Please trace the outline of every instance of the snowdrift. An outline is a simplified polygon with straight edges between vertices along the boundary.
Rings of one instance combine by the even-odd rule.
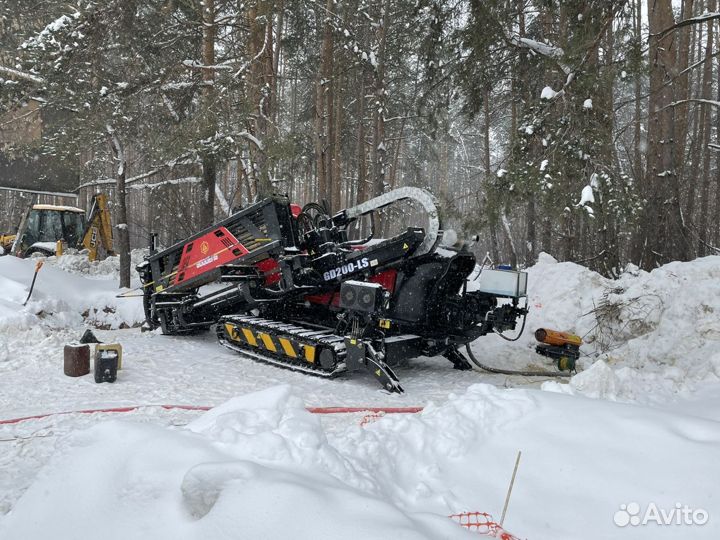
[[[308,413],[288,385],[232,399],[180,430],[113,420],[69,436],[53,459],[6,517],[0,520],[0,537],[6,540],[40,540],[50,532],[56,540],[96,538],[99,534],[108,539],[147,538],[162,540],[243,538],[256,539],[478,538],[445,517],[454,512],[480,509],[499,515],[517,450],[524,453],[504,526],[522,538],[618,538],[619,532],[637,538],[716,538],[720,529],[711,517],[720,513],[715,491],[720,465],[707,457],[720,448],[720,423],[660,411],[652,408],[530,390],[503,390],[487,385],[475,385],[464,394],[416,415],[387,416],[362,428],[353,426],[332,434],[325,432],[318,418]],[[634,501],[673,509],[678,502],[707,511],[712,519],[704,525],[633,528],[622,532],[612,519],[621,506]]]
[[[57,266],[56,258],[52,256],[39,272],[32,296],[26,307],[21,306],[27,296],[37,260],[5,256],[0,258],[0,289],[3,293],[0,297],[0,332],[7,334],[14,331],[31,329],[37,326],[52,329],[75,328],[84,323],[101,328],[117,328],[141,324],[144,319],[141,298],[115,298],[122,290],[117,288],[116,274],[113,269],[103,274],[104,279],[94,279],[88,276],[70,273]],[[69,255],[58,258],[69,265],[83,257]],[[109,267],[113,263],[103,263]]]
[[[51,256],[46,258],[46,264],[53,266],[70,273],[78,274],[97,279],[117,280],[119,277],[119,257],[115,256],[106,258],[102,260],[90,261],[85,252],[70,248],[65,251],[61,257]],[[139,280],[137,275],[134,270],[136,265],[143,261],[144,257],[148,254],[149,249],[136,249],[131,251],[131,278],[134,286],[139,285]]]
[[[496,337],[478,339],[473,347],[478,357],[495,366],[536,367],[547,368],[550,362],[535,355],[533,332],[536,328],[547,327],[575,333],[585,340],[582,350],[585,354],[578,365],[582,371],[567,383],[547,382],[544,389],[609,399],[645,402],[666,401],[681,393],[694,390],[704,382],[718,382],[720,375],[720,256],[711,256],[688,262],[673,262],[647,273],[630,265],[617,280],[610,280],[584,267],[571,263],[559,263],[548,254],[541,254],[537,264],[528,269],[529,313],[525,334],[517,343],[509,343]]]

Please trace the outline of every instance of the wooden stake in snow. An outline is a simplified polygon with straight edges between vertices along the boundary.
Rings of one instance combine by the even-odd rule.
[[[509,486],[504,505],[502,513],[500,523],[501,528],[504,522],[509,501],[513,487],[521,456],[521,451],[518,452],[513,472]]]

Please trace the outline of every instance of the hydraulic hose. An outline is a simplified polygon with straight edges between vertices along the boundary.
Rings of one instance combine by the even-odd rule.
[[[532,377],[568,377],[572,375],[570,373],[537,371],[529,371],[507,370],[487,366],[478,361],[472,352],[469,342],[466,346],[466,351],[469,358],[476,367],[482,370],[492,373],[508,375],[516,375]]]

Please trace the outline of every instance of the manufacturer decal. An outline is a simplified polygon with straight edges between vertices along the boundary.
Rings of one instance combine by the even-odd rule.
[[[323,273],[323,278],[326,282],[354,272],[362,270],[370,266],[370,261],[365,257],[354,262],[348,263]]]
[[[217,260],[218,260],[219,256],[216,254],[201,260],[195,264],[196,268],[200,268],[212,263],[213,262]]]

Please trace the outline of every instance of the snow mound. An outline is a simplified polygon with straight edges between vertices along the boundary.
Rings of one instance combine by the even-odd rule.
[[[531,314],[528,319],[529,328],[534,329],[545,325],[581,335],[586,343],[581,350],[600,363],[572,378],[568,386],[562,389],[555,383],[546,383],[544,389],[567,391],[603,398],[646,402],[667,400],[694,389],[702,382],[717,381],[720,374],[720,256],[707,257],[688,262],[673,262],[647,273],[631,266],[616,280],[609,280],[587,269],[571,263],[554,264],[541,254],[538,264],[529,269],[529,282]],[[528,346],[532,345],[532,335],[528,335]],[[582,365],[590,367],[587,358]]]
[[[114,256],[108,257],[102,260],[90,261],[85,250],[81,251],[73,249],[67,249],[61,257],[51,256],[46,258],[45,263],[69,273],[82,275],[99,279],[109,279],[119,280],[119,256]],[[131,279],[135,282],[134,285],[139,285],[138,275],[135,271],[135,266],[142,262],[148,253],[148,249],[136,249],[131,251]]]
[[[385,538],[410,539],[461,538],[470,535],[444,516],[408,513],[372,492],[371,485],[328,443],[318,418],[308,413],[289,387],[282,386],[233,400],[180,430],[113,421],[70,436],[63,450],[55,457],[4,520],[0,522],[0,537],[6,540],[39,539],[51,528],[56,539],[95,539],[100,530],[107,539],[148,538],[155,540],[246,538],[349,539]]]
[[[5,256],[0,259],[0,290],[4,291],[0,299],[0,331],[7,332],[25,330],[40,326],[52,329],[75,328],[85,323],[101,328],[117,328],[141,324],[144,318],[141,298],[115,298],[121,291],[115,281],[94,279],[69,273],[51,264],[44,265],[39,272],[31,298],[26,307],[22,305],[27,296],[35,269],[36,260]]]
[[[96,538],[100,530],[106,539],[145,538],[163,540],[244,538],[351,539],[382,538],[476,538],[446,517],[451,513],[476,510],[499,514],[518,449],[523,455],[505,525],[523,538],[612,538],[618,533],[612,517],[622,504],[632,500],[672,508],[679,502],[705,508],[713,516],[713,504],[720,464],[706,456],[720,445],[720,423],[638,406],[530,390],[505,390],[477,384],[461,396],[451,396],[446,404],[431,405],[418,415],[388,415],[365,427],[353,426],[332,434],[325,432],[317,416],[309,414],[292,388],[286,385],[232,399],[180,430],[114,420],[71,434],[8,515],[0,520],[0,536],[5,540],[32,540],[44,538],[50,529],[57,540]],[[642,538],[677,538],[676,527],[636,529]],[[692,530],[693,538],[716,538],[717,528],[710,525]],[[568,496],[575,502],[568,513]]]
[[[720,256],[711,256],[688,262],[673,262],[647,273],[631,265],[616,279],[608,279],[585,267],[569,262],[558,262],[547,253],[540,253],[536,264],[528,269],[528,301],[529,313],[524,334],[517,342],[510,343],[495,336],[484,337],[473,343],[474,353],[490,365],[512,369],[554,369],[550,360],[535,354],[534,330],[548,328],[573,333],[583,338],[582,355],[578,363],[580,372],[567,383],[548,382],[542,387],[546,390],[575,393],[598,398],[645,403],[666,402],[693,391],[706,382],[717,382],[720,372]],[[508,332],[512,338],[518,332]]]

